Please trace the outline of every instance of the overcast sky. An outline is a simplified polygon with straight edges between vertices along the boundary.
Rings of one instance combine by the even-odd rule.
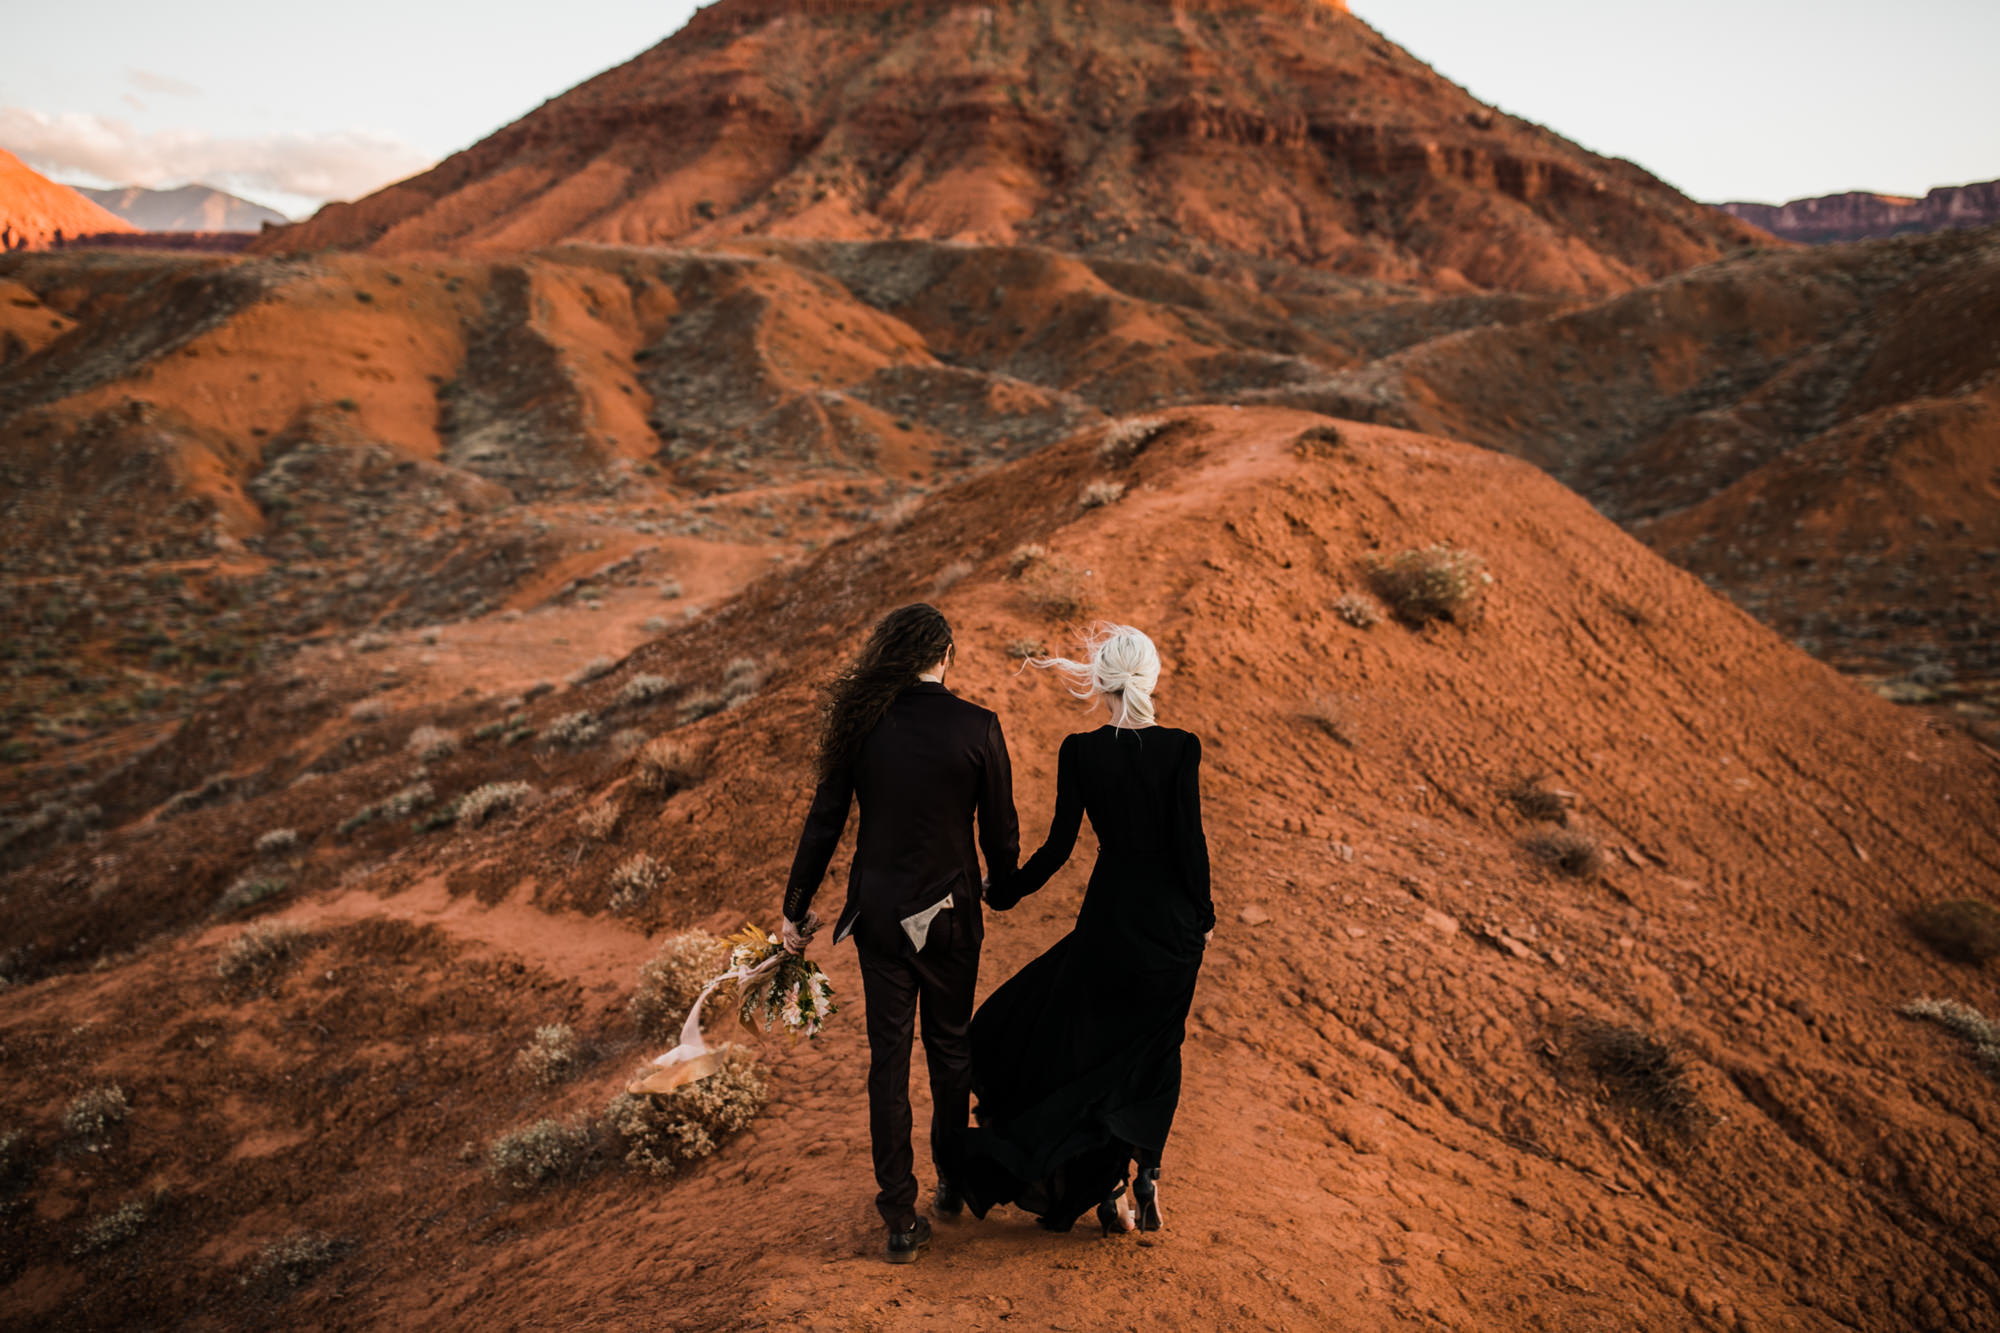
[[[274,5],[264,0],[198,0],[176,7],[134,0],[32,5],[10,4],[0,45],[0,144],[54,178],[84,185],[213,183],[298,217],[327,199],[355,197],[414,172],[670,34],[697,7],[686,0],[569,0],[561,6],[500,0],[477,5],[353,0],[330,6]],[[1485,101],[1542,123],[1596,151],[1632,159],[1697,198],[1782,200],[1855,188],[1917,195],[1934,185],[2000,178],[2000,0],[1728,0],[1639,5],[1600,0],[1352,0],[1361,17]]]

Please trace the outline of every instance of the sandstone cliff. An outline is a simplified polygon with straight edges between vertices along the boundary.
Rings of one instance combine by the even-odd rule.
[[[1933,189],[1920,199],[1858,191],[1796,200],[1780,205],[1732,201],[1719,206],[1733,215],[1784,239],[1813,244],[1839,242],[1989,225],[2000,222],[2000,180]]]

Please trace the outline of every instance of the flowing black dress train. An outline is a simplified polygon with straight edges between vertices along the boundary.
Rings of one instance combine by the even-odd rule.
[[[1214,923],[1199,788],[1200,739],[1188,732],[1160,727],[1132,730],[1107,727],[1065,738],[1059,753],[1055,815],[1046,842],[1011,880],[992,886],[988,903],[1001,911],[1041,888],[1070,857],[1085,812],[1099,840],[1098,856],[1073,930],[995,991],[974,1015],[971,1036],[977,1127],[950,1135],[939,1160],[978,1217],[1002,1202],[1021,1206],[1061,1230],[1117,1189],[1135,1158],[1141,1167],[1158,1166],[1180,1097],[1182,1041],[1208,933]]]

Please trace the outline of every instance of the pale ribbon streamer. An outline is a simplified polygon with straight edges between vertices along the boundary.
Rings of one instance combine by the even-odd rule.
[[[669,1067],[695,1060],[712,1053],[711,1049],[705,1042],[701,1029],[701,1017],[704,1004],[717,989],[733,981],[745,984],[774,969],[788,956],[781,950],[754,967],[740,966],[730,969],[707,984],[696,1000],[682,1029],[679,1045],[653,1060],[656,1066]]]

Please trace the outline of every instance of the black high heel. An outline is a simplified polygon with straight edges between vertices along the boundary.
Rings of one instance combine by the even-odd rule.
[[[1157,1188],[1160,1169],[1156,1167],[1140,1169],[1132,1187],[1133,1197],[1137,1206],[1136,1229],[1143,1232],[1160,1231],[1163,1226],[1163,1217],[1158,1201]]]
[[[1096,1206],[1096,1213],[1103,1235],[1107,1237],[1116,1234],[1123,1234],[1133,1228],[1119,1208],[1118,1202],[1125,1192],[1127,1183],[1121,1180],[1111,1193]]]

